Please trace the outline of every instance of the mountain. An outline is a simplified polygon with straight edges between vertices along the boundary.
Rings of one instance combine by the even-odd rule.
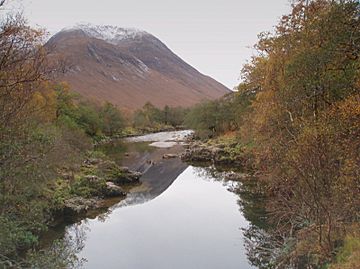
[[[190,106],[206,99],[216,99],[231,91],[228,88],[211,78],[200,73],[176,55],[164,44],[154,36],[144,31],[133,29],[127,29],[111,26],[96,26],[84,24],[60,31],[49,40],[46,45],[51,51],[53,59],[65,59],[69,65],[67,72],[59,76],[58,80],[68,82],[73,89],[82,95],[100,101],[108,101],[130,111],[143,106],[148,101],[159,107],[168,106]]]

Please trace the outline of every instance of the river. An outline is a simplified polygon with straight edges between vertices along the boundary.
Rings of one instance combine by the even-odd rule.
[[[216,173],[212,167],[196,167],[185,164],[179,158],[163,159],[159,157],[172,152],[179,152],[182,148],[183,139],[189,132],[180,131],[179,133],[163,133],[128,139],[125,143],[125,150],[116,151],[116,144],[106,148],[109,154],[121,154],[119,162],[144,173],[141,179],[143,185],[136,188],[123,200],[113,205],[104,213],[92,218],[83,219],[79,222],[65,226],[64,238],[81,241],[81,246],[77,254],[78,258],[84,259],[83,268],[161,269],[165,268],[180,269],[200,269],[239,268],[243,269],[260,268],[250,264],[251,257],[249,240],[249,232],[254,226],[243,213],[244,204],[249,205],[249,201],[243,201],[238,191],[243,183],[224,180],[222,173]],[[152,165],[146,165],[149,159],[155,160]],[[124,151],[128,152],[124,158]],[[120,147],[124,147],[123,141]]]

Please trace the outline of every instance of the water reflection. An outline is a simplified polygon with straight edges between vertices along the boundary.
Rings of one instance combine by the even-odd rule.
[[[127,156],[131,154],[141,155],[145,155],[149,154],[155,150],[155,148],[149,146],[148,142],[127,143],[122,140],[123,139],[118,139],[107,143],[98,145],[96,149],[103,152],[104,154],[108,156],[117,163],[121,165],[122,165]]]
[[[275,261],[279,255],[279,250],[283,247],[277,243],[278,241],[271,232],[271,227],[268,220],[268,215],[266,211],[266,199],[264,187],[256,178],[250,177],[239,182],[227,181],[225,176],[226,172],[212,166],[208,167],[196,169],[199,176],[207,178],[211,178],[223,182],[229,191],[236,193],[238,196],[238,200],[239,210],[248,222],[248,226],[242,228],[244,239],[244,244],[247,257],[250,263],[257,268],[262,269],[269,269],[274,268]]]
[[[63,238],[55,240],[48,248],[43,248],[42,250],[28,254],[27,261],[27,266],[18,268],[71,268],[82,268],[86,262],[86,259],[79,256],[79,254],[83,249],[85,247],[86,235],[89,231],[87,225],[80,225],[77,224],[67,227],[65,234]]]
[[[237,202],[238,196],[226,189],[235,188],[236,183],[222,181],[210,176],[205,176],[207,172],[199,168],[188,167],[166,191],[156,198],[146,203],[114,208],[104,223],[98,219],[83,221],[80,226],[87,227],[85,246],[78,256],[88,260],[84,268],[145,268],[149,269],[170,268],[240,268],[247,269],[254,268],[248,262],[241,228],[248,228],[249,224],[239,212]]]
[[[64,242],[72,242],[66,248],[65,254],[72,258],[76,257],[74,264],[79,267],[83,261],[88,260],[83,266],[87,268],[134,268],[138,269],[181,268],[240,268],[244,269],[257,268],[273,268],[272,264],[275,258],[274,240],[267,234],[268,227],[265,209],[265,201],[261,185],[254,179],[238,182],[225,180],[225,174],[212,167],[206,168],[186,167],[186,165],[179,170],[180,176],[171,179],[169,185],[159,193],[153,194],[149,189],[132,193],[124,200],[111,207],[105,212],[92,219],[88,218],[77,224],[68,226],[65,232]]]

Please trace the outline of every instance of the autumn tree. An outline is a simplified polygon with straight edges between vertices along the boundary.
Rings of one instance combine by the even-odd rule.
[[[312,254],[322,256],[322,262],[329,258],[335,247],[335,242],[342,236],[341,232],[347,224],[358,220],[358,196],[358,180],[353,176],[349,179],[342,171],[355,175],[359,168],[356,154],[358,145],[354,143],[359,129],[356,105],[358,97],[354,94],[358,93],[360,25],[359,19],[359,3],[355,1],[296,1],[293,7],[292,13],[282,18],[274,34],[266,33],[259,36],[260,40],[256,46],[260,53],[244,70],[245,82],[244,91],[257,93],[252,105],[252,113],[243,129],[252,129],[250,135],[256,141],[258,165],[268,185],[272,203],[269,209],[273,215],[279,232],[296,241],[306,232],[308,238],[316,238],[318,248],[314,248]],[[312,256],[295,247],[291,261],[295,263],[306,257],[312,265]],[[344,209],[342,202],[346,200],[350,201]],[[345,148],[353,150],[344,152]],[[345,121],[345,115],[350,119]]]
[[[254,165],[261,181],[267,189],[268,202],[267,209],[274,228],[268,235],[277,242],[273,244],[275,248],[269,255],[278,268],[318,268],[330,261],[348,231],[359,225],[359,205],[360,201],[359,176],[360,167],[359,154],[359,102],[360,38],[359,1],[349,0],[342,1],[318,0],[309,1],[299,0],[293,2],[291,13],[282,17],[274,32],[264,32],[259,35],[259,40],[255,47],[258,52],[242,69],[242,81],[232,98],[214,101],[198,105],[188,114],[187,123],[205,137],[220,135],[231,129],[237,129],[239,142],[245,145],[252,144],[246,150],[254,156]]]
[[[85,138],[78,139],[81,143],[70,143],[77,135],[73,131],[71,135],[66,134],[66,129],[56,125],[55,121],[57,116],[57,94],[49,80],[53,70],[48,64],[47,52],[43,49],[43,31],[29,27],[20,15],[6,17],[0,21],[0,178],[0,268],[7,258],[17,259],[16,253],[21,249],[25,250],[37,243],[38,235],[46,229],[46,223],[51,219],[51,209],[53,202],[49,196],[60,166],[75,164],[75,158],[79,159],[78,152],[79,148],[89,148]]]

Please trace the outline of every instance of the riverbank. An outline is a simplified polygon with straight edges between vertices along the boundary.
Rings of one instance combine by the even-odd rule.
[[[210,183],[216,181],[237,197],[236,206],[240,206],[240,210],[248,223],[243,231],[246,248],[242,255],[246,254],[253,265],[258,264],[267,265],[273,263],[277,258],[276,253],[282,253],[282,246],[276,245],[278,241],[270,229],[266,207],[269,198],[266,186],[254,176],[254,171],[241,161],[246,160],[246,151],[240,143],[235,143],[238,139],[232,135],[201,142],[188,135],[169,132],[138,137],[127,140],[114,140],[104,148],[97,148],[104,153],[87,159],[82,168],[82,178],[90,179],[95,176],[99,178],[110,178],[101,168],[109,166],[108,161],[100,160],[107,157],[112,159],[110,167],[115,167],[118,172],[134,171],[141,174],[138,180],[131,183],[122,181],[111,181],[115,184],[123,184],[129,188],[122,187],[126,192],[126,196],[102,199],[101,205],[96,209],[89,209],[86,214],[74,214],[78,217],[72,222],[58,224],[58,231],[51,236],[44,237],[42,246],[50,246],[55,239],[66,239],[70,229],[75,229],[75,233],[97,235],[85,243],[85,250],[79,246],[81,253],[78,257],[90,257],[91,261],[86,268],[96,268],[100,262],[104,264],[104,257],[107,256],[106,263],[109,268],[115,268],[122,262],[129,264],[133,262],[133,258],[125,259],[122,255],[136,244],[136,235],[145,233],[147,237],[140,240],[138,246],[130,252],[142,256],[138,252],[153,233],[161,236],[163,231],[170,230],[182,223],[189,223],[189,212],[202,200],[197,196],[200,192],[206,201],[203,209],[193,216],[195,226],[203,217],[203,212],[218,208],[222,212],[228,210],[221,199],[214,200],[215,194],[196,187],[197,181],[189,181],[185,179],[194,177]],[[351,265],[356,264],[356,256],[347,252],[357,249],[356,233],[348,238],[343,249],[339,251],[338,266],[343,265],[342,259],[347,259],[351,254]],[[175,195],[176,203],[165,201],[160,212],[156,204],[175,191],[180,192],[182,196]],[[92,251],[100,245],[106,249],[106,253],[95,255]],[[166,227],[167,219],[177,218],[178,222]],[[205,242],[211,240],[213,236],[208,235],[198,242]],[[156,218],[153,226],[149,227],[149,218]],[[204,225],[196,228],[197,233],[202,233]],[[109,233],[103,234],[104,227],[109,227]],[[186,213],[183,217],[179,216],[179,209]],[[176,213],[171,211],[171,207],[177,207]],[[179,187],[179,180],[184,182],[183,187]],[[240,152],[242,158],[233,158]],[[288,256],[282,256],[279,258],[291,258],[292,253]],[[189,202],[189,196],[190,192],[194,194]],[[187,234],[184,229],[183,237],[187,238]],[[161,221],[157,222],[157,216],[161,216]],[[118,255],[122,257],[121,261],[117,260]],[[220,225],[223,215],[218,219]],[[113,245],[117,245],[115,254]],[[121,158],[113,158],[118,154]],[[119,239],[114,243],[114,237]],[[176,246],[180,241],[174,241]],[[211,216],[212,221],[217,217]],[[206,227],[212,226],[208,222]],[[151,268],[147,266],[138,268]],[[262,249],[266,245],[266,251]],[[146,254],[150,249],[146,248]],[[240,213],[237,207],[236,212]],[[148,233],[149,228],[152,232]],[[170,232],[169,236],[174,234]]]
[[[254,168],[253,157],[250,152],[248,146],[241,144],[234,133],[233,133],[212,139],[204,140],[196,140],[193,138],[188,140],[188,144],[186,146],[186,151],[181,156],[183,161],[200,165],[202,164],[206,165],[211,164],[221,170],[225,169],[250,173],[254,173]]]
[[[153,199],[163,193],[188,166],[187,164],[182,162],[179,156],[185,151],[183,144],[189,131],[172,131],[129,138],[131,140],[115,138],[104,144],[96,146],[85,154],[82,162],[77,161],[73,166],[60,168],[56,180],[48,189],[49,196],[45,198],[50,204],[46,224],[36,235],[37,237],[31,245],[32,249],[41,249],[41,251],[33,251],[28,247],[22,247],[19,251],[25,259],[23,264],[27,265],[41,263],[58,264],[64,266],[69,263],[78,262],[76,256],[72,255],[68,257],[59,256],[58,252],[66,252],[68,242],[63,238],[67,227],[85,219],[92,219],[110,214],[112,207],[123,202],[127,204],[139,204]],[[11,261],[11,257],[4,257],[6,263],[16,264],[16,260]],[[2,257],[0,257],[0,264],[2,264]]]
[[[120,139],[115,138],[105,143],[105,148],[109,147],[113,150],[118,147],[122,148],[125,145],[134,144],[144,148],[139,151],[139,148],[130,147],[120,152],[116,152],[115,156],[121,154],[121,159],[117,159],[106,151],[101,146],[97,145],[96,150],[91,152],[81,165],[77,171],[67,171],[65,168],[57,182],[58,187],[55,191],[56,209],[54,215],[57,223],[63,219],[78,219],[87,215],[88,212],[104,208],[104,205],[108,206],[107,199],[116,197],[123,200],[130,192],[135,192],[139,190],[146,191],[148,195],[156,196],[163,192],[188,165],[182,163],[179,157],[184,151],[182,144],[191,131],[165,131],[167,132],[152,133],[139,136],[133,136]],[[162,176],[160,181],[158,177],[160,173]]]
[[[96,210],[89,210],[86,215],[79,215],[75,222],[61,223],[42,238],[42,246],[50,248],[55,239],[65,240],[67,236],[76,237],[75,242],[82,242],[82,233],[91,234],[90,239],[79,246],[80,254],[75,257],[90,259],[85,268],[98,268],[99,263],[104,264],[104,256],[108,268],[118,268],[119,264],[131,264],[135,260],[131,258],[132,252],[146,261],[146,266],[133,267],[129,266],[124,268],[157,268],[158,261],[147,260],[145,253],[151,253],[151,249],[145,246],[152,244],[151,235],[155,233],[160,244],[168,242],[168,238],[162,238],[165,234],[174,240],[172,244],[177,249],[176,253],[169,252],[170,262],[178,261],[180,253],[186,253],[196,260],[200,265],[205,261],[211,261],[217,263],[227,261],[232,268],[240,264],[245,268],[252,268],[246,259],[247,253],[239,236],[239,225],[245,229],[249,226],[248,221],[261,222],[262,217],[261,190],[256,187],[256,194],[250,175],[242,172],[229,170],[223,166],[215,168],[212,163],[203,163],[203,167],[192,166],[182,160],[181,156],[196,143],[188,134],[180,132],[174,133],[169,132],[133,138],[131,141],[115,140],[105,147],[96,149],[105,151],[105,155],[114,159],[116,164],[126,166],[131,171],[136,171],[141,173],[138,184],[129,189],[126,197],[118,199],[104,199],[105,203],[103,208]],[[229,250],[222,255],[223,259],[207,257],[209,242],[218,242],[218,244],[211,244],[216,252],[225,249]],[[87,160],[87,169],[101,178],[101,173],[95,171],[99,168],[98,160]],[[194,243],[192,234],[203,235],[195,240],[199,243],[195,252],[186,252]],[[93,252],[94,246],[97,250],[100,244],[107,253]],[[146,234],[138,243],[136,234]],[[224,219],[233,219],[234,223],[223,223]],[[176,263],[173,268],[180,268],[182,263]],[[224,226],[231,230],[230,234],[224,231]],[[209,263],[208,269],[215,265]],[[161,211],[157,205],[161,202]],[[244,235],[249,236],[247,232],[243,231]],[[154,219],[153,225],[149,219]],[[120,261],[116,257],[123,257]],[[120,158],[114,157],[121,154]],[[252,229],[257,229],[251,224]],[[172,232],[175,227],[177,232]],[[141,250],[147,251],[141,254]],[[180,238],[176,235],[180,233]]]
[[[192,140],[188,141],[187,150],[180,156],[183,160],[191,164],[203,166],[213,165],[215,171],[231,171],[223,173],[226,180],[239,181],[243,185],[251,181],[258,186],[246,194],[254,197],[259,196],[264,202],[261,207],[252,209],[253,213],[260,209],[260,216],[264,224],[260,225],[264,238],[260,242],[254,241],[251,251],[257,257],[259,263],[264,262],[263,258],[267,255],[268,263],[290,263],[294,261],[298,262],[302,260],[303,264],[308,264],[317,263],[313,259],[314,255],[321,257],[324,268],[334,269],[347,268],[358,269],[360,266],[358,255],[360,248],[359,224],[355,223],[349,223],[343,222],[341,225],[342,229],[324,226],[322,230],[327,231],[334,229],[332,236],[334,252],[330,255],[325,254],[328,249],[318,247],[325,244],[318,239],[318,234],[313,231],[314,227],[298,229],[296,236],[286,238],[284,242],[277,238],[279,228],[277,220],[270,216],[275,212],[271,207],[272,199],[274,199],[273,193],[264,177],[257,177],[258,173],[255,165],[255,161],[254,157],[251,153],[251,145],[243,145],[235,134],[229,134],[206,140]],[[292,250],[287,253],[284,250],[289,247],[287,244],[292,244]],[[258,223],[260,219],[253,219],[254,216],[248,216],[254,223]],[[261,250],[264,244],[268,244],[265,250]],[[250,204],[246,204],[244,208],[253,206]],[[236,192],[242,193],[241,189]]]
[[[150,200],[164,192],[173,182],[179,174],[185,170],[188,165],[181,161],[180,157],[185,151],[183,144],[191,131],[173,131],[167,132],[154,133],[136,137],[130,137],[123,139],[113,139],[102,147],[98,146],[95,151],[92,151],[76,171],[63,170],[54,190],[54,207],[49,227],[55,227],[63,222],[72,223],[87,217],[96,215],[129,196],[138,196],[145,200]]]
[[[238,202],[239,197],[232,191],[241,185],[237,182],[223,180],[222,173],[212,174],[211,168],[201,168],[189,166],[177,176],[176,180],[162,194],[151,200],[143,200],[141,193],[130,193],[127,198],[110,208],[107,212],[96,217],[87,218],[75,224],[66,226],[61,238],[73,238],[71,242],[81,242],[79,250],[76,254],[79,259],[85,258],[84,268],[93,269],[103,266],[107,268],[132,268],[145,269],[166,268],[170,267],[175,269],[186,268],[208,268],[214,269],[222,267],[252,269],[247,259],[247,253],[242,236],[249,223],[240,211]],[[161,181],[162,174],[158,174],[157,178]],[[163,255],[157,255],[160,248]]]
[[[55,191],[56,209],[54,215],[61,218],[70,218],[85,215],[88,211],[103,208],[104,200],[115,197],[124,198],[130,189],[139,185],[139,179],[142,174],[138,172],[131,170],[127,167],[120,166],[110,159],[105,156],[100,152],[93,152],[91,157],[86,158],[77,172],[71,173],[65,170],[61,173],[61,177],[57,181],[57,188]]]

